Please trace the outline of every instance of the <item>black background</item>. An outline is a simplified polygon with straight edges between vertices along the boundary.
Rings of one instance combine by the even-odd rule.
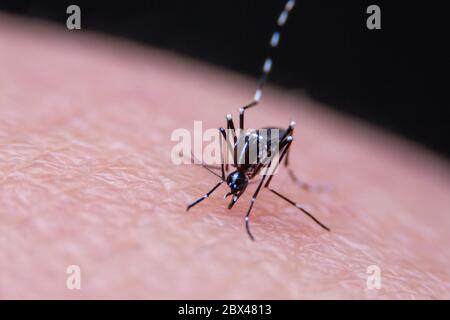
[[[446,16],[447,10],[437,3],[396,1],[345,1],[297,0],[296,7],[290,17],[275,58],[271,82],[288,87],[304,89],[309,95],[339,110],[364,119],[416,141],[449,157],[450,153],[448,116],[450,76],[450,19]],[[67,5],[76,4],[82,8],[82,31],[101,31],[174,51],[258,77],[266,52],[268,40],[275,26],[276,19],[284,5],[285,0],[261,1],[253,0],[229,1],[184,1],[180,0],[158,1],[116,1],[72,0],[48,1],[0,0],[0,10],[22,15],[50,20],[65,28]],[[381,7],[381,30],[368,30],[366,26],[367,8],[371,3]]]

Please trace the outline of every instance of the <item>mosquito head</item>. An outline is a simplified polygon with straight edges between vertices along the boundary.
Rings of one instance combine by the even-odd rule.
[[[248,184],[248,179],[245,174],[239,171],[235,171],[231,173],[230,173],[227,178],[227,183],[231,190],[230,191],[231,194],[235,194],[239,192],[243,192],[246,188]]]

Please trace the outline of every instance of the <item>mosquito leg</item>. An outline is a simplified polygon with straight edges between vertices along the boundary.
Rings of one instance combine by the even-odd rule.
[[[291,180],[302,189],[306,191],[322,192],[327,190],[330,189],[324,186],[318,185],[312,185],[305,182],[298,178],[291,168],[289,166],[289,157],[290,149],[288,149],[286,155],[284,163],[285,167],[287,168],[288,174]],[[292,137],[294,133],[295,123],[296,122],[292,121],[289,126],[285,134],[290,134]]]
[[[227,120],[227,133],[231,134],[233,138],[234,144],[236,144],[237,140],[236,132],[233,120],[231,114],[227,114],[226,118]]]
[[[248,104],[243,107],[240,108],[239,112],[240,116],[239,123],[239,127],[241,131],[241,132],[245,129],[244,118],[245,110],[254,106],[258,104],[259,101],[255,100],[252,101],[252,102]]]
[[[277,48],[279,43],[280,37],[280,31],[284,26],[288,18],[290,12],[293,8],[295,4],[295,0],[288,0],[285,5],[282,11],[277,20],[277,28],[272,34],[269,43],[268,54],[263,64],[262,71],[254,96],[253,101],[244,107],[240,108],[240,129],[244,131],[244,116],[245,110],[250,108],[258,104],[262,98],[263,88],[267,80],[272,68],[272,51]]]
[[[255,239],[250,230],[249,223],[249,217],[255,201],[262,186],[267,176],[268,175],[263,175],[259,184],[258,185],[258,186],[252,197],[251,202],[246,215],[245,218],[245,222],[246,230],[251,240],[255,240]],[[266,172],[267,174],[267,169]]]
[[[233,139],[234,144],[234,148],[233,148],[229,150],[233,150],[233,162],[236,166],[237,162],[237,138],[236,131],[232,117],[232,115],[231,114],[227,114],[226,118],[227,120],[227,134],[230,134]]]
[[[289,135],[287,136],[281,140],[279,144],[281,149],[281,153],[277,163],[275,167],[271,172],[275,173],[278,168],[279,165],[283,160],[287,153],[288,153],[293,140],[293,136]],[[264,187],[268,187],[273,178],[274,175],[275,174],[271,174]]]
[[[288,168],[289,163],[289,159],[290,151],[289,149],[286,154],[284,165]],[[293,131],[291,135],[293,136]]]
[[[221,169],[222,179],[224,182],[225,178],[224,162],[223,149],[222,140],[222,136],[220,133],[219,137],[220,149],[221,165]],[[221,132],[220,128],[219,127],[219,132]]]
[[[245,111],[250,108],[257,105],[260,101],[262,97],[263,88],[265,83],[266,83],[269,72],[270,73],[272,65],[272,59],[269,57],[267,57],[264,63],[263,67],[263,71],[261,76],[256,90],[254,96],[253,101],[243,107],[241,107],[239,111],[240,117],[239,126],[241,131],[245,129],[244,121]]]
[[[269,176],[269,177],[264,187],[268,187],[273,177],[273,175],[268,175],[269,170],[271,167],[271,161],[267,166],[265,170],[264,174],[251,200],[251,202],[245,218],[245,223],[247,232],[251,239],[254,240],[254,238],[250,230],[249,225],[249,217],[254,203],[261,188],[264,183],[265,179]],[[293,140],[292,136],[288,136],[281,142],[285,143],[279,159],[273,171],[275,171],[285,155],[289,148]]]
[[[186,211],[190,211],[188,210],[202,201],[210,196],[224,181],[222,180],[216,184],[211,190],[202,197],[197,200],[191,204],[187,206]]]
[[[302,207],[297,203],[289,199],[283,195],[273,189],[272,189],[269,187],[266,188],[279,197],[283,199],[292,205],[299,209],[310,218],[313,220],[320,226],[324,229],[328,231],[330,231],[330,229],[322,223],[311,214]]]
[[[201,162],[202,167],[203,167],[211,173],[220,178],[223,180],[224,180],[224,178],[218,175],[216,172],[212,171],[211,167],[215,169],[220,169],[220,168],[210,165],[206,164],[202,161],[201,161],[195,157],[195,156],[191,151],[191,163],[194,164],[195,164],[194,159],[198,162]]]
[[[221,166],[216,165],[212,165],[208,164],[205,163],[203,166],[203,167],[208,168],[214,170],[221,170]]]
[[[318,220],[311,214],[298,204],[281,194],[274,190],[269,187],[271,181],[274,175],[271,175],[268,180],[266,184],[263,186],[278,196],[291,204],[299,209],[324,229],[328,231],[330,231],[330,229],[323,224]],[[286,146],[283,150],[281,154],[280,158],[275,169],[275,170],[282,161],[284,156],[289,152],[289,149],[293,140],[292,136],[289,136],[285,139],[288,140]]]
[[[191,164],[196,165],[202,165],[205,169],[210,170],[208,169],[216,170],[220,170],[221,168],[221,167],[217,165],[207,164],[200,160],[194,155],[192,151],[191,150],[191,155],[190,160]]]
[[[317,193],[326,192],[332,190],[332,187],[328,186],[320,185],[314,185],[303,181],[299,178],[297,176],[294,172],[290,167],[287,167],[287,171],[289,176],[293,182],[294,183],[300,188],[303,190],[313,192],[319,192]]]
[[[225,129],[222,127],[218,129],[221,133],[226,143],[227,149],[226,155],[227,155],[225,160],[224,158],[225,166],[225,172],[228,172],[229,166],[228,168],[229,163],[228,165],[229,154],[229,150],[234,150],[234,148],[231,143],[227,138],[227,134]]]
[[[217,165],[212,165],[204,163],[200,165],[202,165],[202,167],[203,167],[208,170],[208,169],[215,170],[221,170],[221,167]],[[196,164],[192,159],[191,164]]]
[[[284,134],[280,140],[280,145],[281,143],[281,142],[285,140],[288,136],[293,136],[294,129],[296,125],[296,123],[295,121],[291,121],[289,124],[289,125]]]

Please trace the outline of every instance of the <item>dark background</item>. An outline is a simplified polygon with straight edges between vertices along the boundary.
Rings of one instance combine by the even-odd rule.
[[[311,96],[341,111],[366,120],[416,141],[446,156],[450,157],[449,130],[450,41],[450,12],[438,4],[426,1],[416,3],[403,1],[345,1],[297,0],[296,7],[292,13],[282,35],[279,49],[276,54],[270,82],[292,88],[302,88]],[[71,4],[80,5],[82,14],[82,31],[100,31],[167,49],[223,66],[257,77],[264,59],[269,38],[274,29],[276,19],[284,5],[284,0],[262,1],[252,0],[230,1],[184,1],[180,0],[140,1],[134,0],[122,1],[66,0],[50,1],[0,0],[0,10],[26,16],[50,20],[65,28],[67,6]],[[367,30],[366,25],[366,9],[372,3],[381,7],[381,30]]]

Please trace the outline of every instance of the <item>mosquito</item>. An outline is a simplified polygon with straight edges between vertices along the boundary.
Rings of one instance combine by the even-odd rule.
[[[295,0],[288,0],[277,20],[277,29],[272,33],[269,43],[269,54],[264,62],[261,76],[252,101],[239,109],[239,135],[237,135],[233,119],[231,114],[226,115],[227,129],[219,128],[220,134],[221,162],[220,168],[209,165],[202,162],[202,166],[221,179],[214,187],[203,196],[187,206],[187,211],[207,198],[225,182],[231,190],[224,197],[233,196],[227,208],[231,209],[244,192],[251,181],[259,175],[261,178],[251,200],[245,219],[245,226],[247,233],[251,240],[256,240],[250,230],[249,220],[253,206],[262,188],[267,189],[277,196],[294,206],[300,210],[325,230],[330,231],[328,227],[323,224],[299,204],[270,187],[271,182],[274,176],[269,170],[272,166],[272,172],[277,169],[280,163],[284,164],[292,181],[305,190],[310,190],[314,187],[301,181],[289,167],[289,153],[293,140],[295,122],[291,121],[286,129],[271,127],[245,131],[244,122],[245,111],[257,105],[261,101],[263,89],[272,68],[272,60],[270,52],[278,46],[280,38],[280,31],[286,23],[289,15],[295,4]],[[223,162],[222,137],[227,142],[228,146],[233,152],[233,157],[231,165],[235,170],[229,173],[228,162]],[[249,157],[251,146],[256,146],[256,160]],[[264,129],[267,134],[262,136],[259,131]],[[221,170],[221,174],[214,172],[212,168]]]

